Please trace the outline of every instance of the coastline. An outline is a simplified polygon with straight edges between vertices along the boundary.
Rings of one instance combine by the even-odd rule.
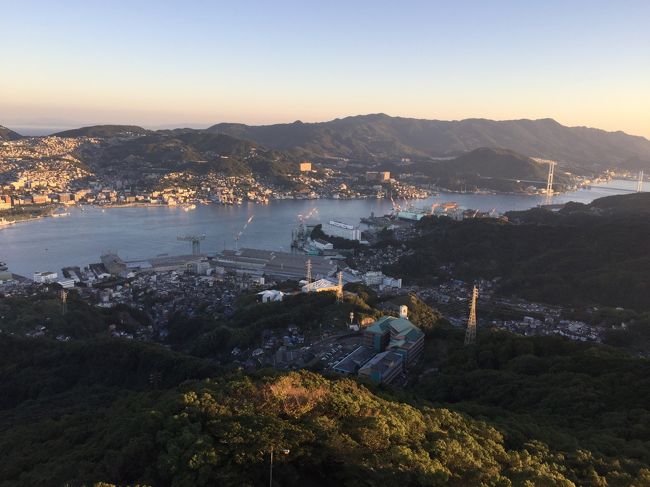
[[[196,208],[188,208],[188,205],[217,206],[231,206],[235,207],[250,203],[257,205],[264,206],[269,203],[261,203],[254,201],[246,201],[240,204],[226,204],[215,202],[208,203],[204,202],[196,202],[183,204],[169,205],[161,203],[142,202],[107,204],[86,204],[72,205],[73,208],[77,208],[83,211],[85,206],[100,209],[141,208],[157,207],[155,208],[179,208],[189,212]],[[455,191],[444,188],[439,188],[439,191],[432,191],[427,198],[414,198],[408,201],[425,200],[442,192],[456,194],[510,195],[540,196],[536,194],[521,192],[498,192],[489,190],[473,192],[467,192]],[[383,200],[387,198],[358,197],[352,198],[343,198],[324,197],[320,198],[280,198],[270,200],[272,201],[284,201],[288,200],[297,201],[302,201],[306,200],[311,201],[325,200],[330,201],[361,201],[373,199],[379,199]],[[0,229],[21,223],[25,223],[41,219],[54,217],[52,213],[42,215],[11,221],[0,221]],[[564,193],[554,193],[559,195]]]
[[[245,201],[239,204],[231,204],[216,202],[208,202],[204,201],[199,201],[170,205],[162,203],[142,202],[100,204],[93,203],[72,205],[68,206],[84,211],[84,207],[89,207],[102,209],[131,208],[147,208],[151,207],[170,208],[178,208],[188,211],[194,210],[198,205],[209,206],[229,206],[236,207],[251,203],[262,206],[269,204],[251,200]],[[546,193],[514,192],[507,192],[488,189],[480,189],[476,191],[461,191],[440,187],[430,191],[426,198],[413,198],[408,201],[416,201],[423,200],[443,193],[463,195],[505,195],[543,197]],[[351,201],[360,201],[374,199],[384,200],[388,198],[375,198],[371,196],[347,198],[336,198],[331,197],[305,198],[273,198],[269,201],[301,201],[305,200],[312,201],[322,200]],[[51,213],[10,221],[0,220],[0,229],[18,224],[55,216]],[[576,191],[590,189],[607,181],[600,180],[597,184],[581,184],[570,190],[559,192],[553,192],[554,196],[558,196]]]
[[[10,221],[0,221],[0,229],[11,226],[23,223],[27,223],[33,221],[50,217],[53,215],[39,215],[39,216],[22,219],[18,220]]]

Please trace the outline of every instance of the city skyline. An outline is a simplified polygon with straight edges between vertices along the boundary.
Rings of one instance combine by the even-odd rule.
[[[108,123],[135,124],[147,127],[189,126],[200,127],[226,121],[259,124],[324,121],[353,115],[382,112],[395,116],[447,120],[486,118],[499,120],[552,118],[567,126],[586,126],[650,137],[650,65],[650,36],[644,25],[650,6],[644,2],[581,2],[526,5],[515,2],[408,2],[401,6],[372,2],[309,4],[287,1],[270,4],[250,1],[235,4],[194,2],[182,9],[173,2],[114,3],[109,10],[98,3],[66,2],[60,6],[34,1],[4,6],[0,42],[12,48],[4,51],[7,68],[0,78],[0,124],[17,129],[59,128]]]

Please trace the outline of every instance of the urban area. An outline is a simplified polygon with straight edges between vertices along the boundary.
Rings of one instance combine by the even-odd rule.
[[[378,383],[406,384],[410,367],[417,362],[424,346],[425,334],[409,320],[410,296],[438,311],[452,325],[466,331],[466,340],[473,341],[477,327],[494,327],[525,335],[561,335],[577,341],[601,341],[605,329],[565,317],[561,308],[497,295],[494,281],[464,282],[451,276],[432,286],[405,286],[399,275],[385,275],[383,269],[411,252],[399,243],[416,236],[419,231],[416,223],[425,216],[457,218],[506,218],[498,213],[464,209],[450,202],[423,210],[394,208],[391,214],[379,217],[372,214],[357,225],[332,220],[317,225],[308,223],[309,214],[299,221],[291,234],[291,252],[238,248],[216,252],[205,252],[201,245],[205,235],[188,235],[181,237],[188,245],[188,254],[137,260],[124,260],[115,252],[105,253],[83,268],[45,269],[30,276],[19,276],[11,272],[7,263],[0,267],[0,292],[5,296],[31,296],[55,292],[64,313],[71,293],[90,305],[102,308],[134,309],[147,315],[146,326],[127,321],[112,323],[107,333],[118,339],[167,341],[170,323],[176,316],[226,318],[233,316],[242,300],[263,303],[279,302],[292,295],[310,293],[332,293],[340,302],[364,289],[380,297],[383,317],[351,313],[344,322],[323,322],[317,330],[303,328],[300,323],[287,322],[286,329],[263,329],[259,340],[245,347],[234,346],[222,363],[253,369],[268,366],[283,368],[310,368],[348,375],[357,375]],[[39,323],[25,334],[32,337],[48,336],[65,342],[73,337],[63,334],[53,336],[46,323]],[[391,245],[370,245],[380,241],[387,231],[391,234]]]
[[[70,138],[52,136],[0,142],[0,225],[45,216],[67,216],[66,207],[70,205],[122,206],[155,205],[182,206],[187,212],[200,204],[215,204],[234,205],[250,202],[265,204],[271,200],[332,198],[337,199],[390,198],[397,200],[413,200],[429,197],[430,187],[416,186],[392,178],[389,171],[365,171],[353,174],[330,167],[317,167],[308,161],[296,162],[281,181],[261,174],[229,174],[210,171],[200,175],[193,171],[172,171],[155,168],[141,171],[134,175],[127,171],[92,171],[84,161],[105,141],[88,137]]]

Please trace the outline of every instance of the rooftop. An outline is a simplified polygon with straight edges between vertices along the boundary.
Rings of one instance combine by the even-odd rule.
[[[356,374],[360,368],[368,362],[376,354],[373,348],[365,346],[360,346],[344,358],[333,367],[336,372],[347,374]]]
[[[425,334],[409,320],[405,318],[397,318],[390,316],[383,316],[370,326],[366,328],[366,332],[380,335],[390,331],[391,338],[388,347],[393,347],[410,348],[410,344],[418,340]]]
[[[397,353],[390,351],[386,351],[376,355],[364,365],[360,368],[360,373],[367,373],[378,372],[383,376],[386,371],[392,368],[397,364],[403,362],[403,357]]]
[[[306,274],[306,266],[307,260],[311,260],[312,268],[312,275],[317,278],[327,277],[337,271],[337,265],[328,258],[303,254],[294,254],[286,252],[245,248],[238,250],[224,250],[217,258],[218,264],[227,267],[249,271],[254,271],[278,278],[304,278]]]
[[[338,284],[331,281],[327,279],[320,279],[302,287],[302,292],[307,292],[322,291],[331,289],[338,288]]]

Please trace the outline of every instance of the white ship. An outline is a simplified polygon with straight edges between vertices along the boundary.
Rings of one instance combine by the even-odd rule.
[[[58,208],[58,209],[52,212],[51,216],[54,217],[61,217],[68,216],[71,214],[68,212],[63,208]]]

